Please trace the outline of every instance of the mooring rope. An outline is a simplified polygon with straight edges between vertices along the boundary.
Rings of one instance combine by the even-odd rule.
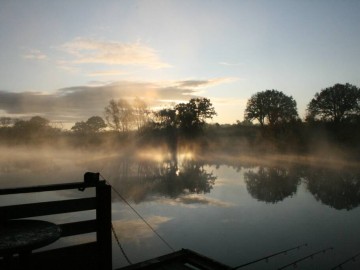
[[[119,191],[115,188],[106,180],[104,176],[100,174],[104,181],[105,179],[106,183],[108,183],[113,191],[128,205],[137,216],[141,219],[156,236],[171,250],[175,253],[175,249],[159,234],[145,219],[129,202],[121,195]]]
[[[132,264],[132,263],[125,252],[122,246],[116,233],[112,223],[111,222],[111,227],[113,234],[120,249],[127,262],[130,264]]]

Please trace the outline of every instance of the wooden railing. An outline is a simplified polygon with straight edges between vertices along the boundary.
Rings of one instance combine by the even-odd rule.
[[[95,219],[68,223],[64,224],[56,224],[61,228],[62,232],[61,237],[66,237],[95,232],[97,240],[86,244],[76,245],[34,253],[31,258],[34,268],[41,269],[63,269],[64,266],[68,269],[103,269],[108,270],[112,269],[112,246],[111,223],[111,187],[104,181],[99,181],[98,174],[86,173],[83,182],[82,182],[15,188],[0,189],[0,195],[5,195],[53,191],[70,190],[82,190],[92,188],[96,188],[95,197],[63,200],[59,201],[50,201],[16,205],[4,206],[0,207],[0,220],[18,219],[41,216],[92,210],[96,210],[96,215]],[[45,264],[52,263],[49,265]]]

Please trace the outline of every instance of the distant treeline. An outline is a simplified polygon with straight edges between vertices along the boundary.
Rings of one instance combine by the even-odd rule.
[[[125,99],[111,100],[104,110],[104,118],[100,116],[93,116],[85,121],[76,122],[70,130],[66,130],[59,126],[40,116],[34,116],[28,120],[0,117],[0,137],[2,145],[29,145],[47,144],[55,146],[87,147],[91,146],[108,147],[113,147],[117,145],[125,147],[134,146],[157,146],[162,145],[173,151],[184,145],[204,151],[211,149],[221,149],[228,152],[249,151],[284,151],[309,152],[320,146],[329,143],[333,146],[350,149],[354,152],[359,151],[360,119],[360,90],[355,86],[348,84],[335,84],[334,86],[324,89],[309,102],[305,119],[300,119],[297,112],[296,101],[290,96],[276,90],[266,90],[255,94],[248,100],[244,115],[244,121],[233,124],[207,124],[206,121],[216,115],[215,109],[208,98],[194,98],[187,103],[183,103],[156,111],[150,110],[145,102],[138,98],[131,103]]]

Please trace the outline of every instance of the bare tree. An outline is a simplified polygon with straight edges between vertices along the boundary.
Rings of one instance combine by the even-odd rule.
[[[105,107],[105,118],[108,125],[108,126],[117,131],[129,131],[132,125],[133,121],[133,110],[131,105],[124,99],[119,99],[117,102],[113,99],[109,101],[109,105]]]

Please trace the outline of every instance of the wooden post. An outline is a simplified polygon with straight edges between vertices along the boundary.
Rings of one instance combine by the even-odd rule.
[[[106,181],[102,181],[97,184],[96,189],[97,206],[96,209],[97,229],[98,259],[98,269],[111,270],[112,268],[112,237],[111,224],[112,220],[111,213],[111,187],[104,182]]]

